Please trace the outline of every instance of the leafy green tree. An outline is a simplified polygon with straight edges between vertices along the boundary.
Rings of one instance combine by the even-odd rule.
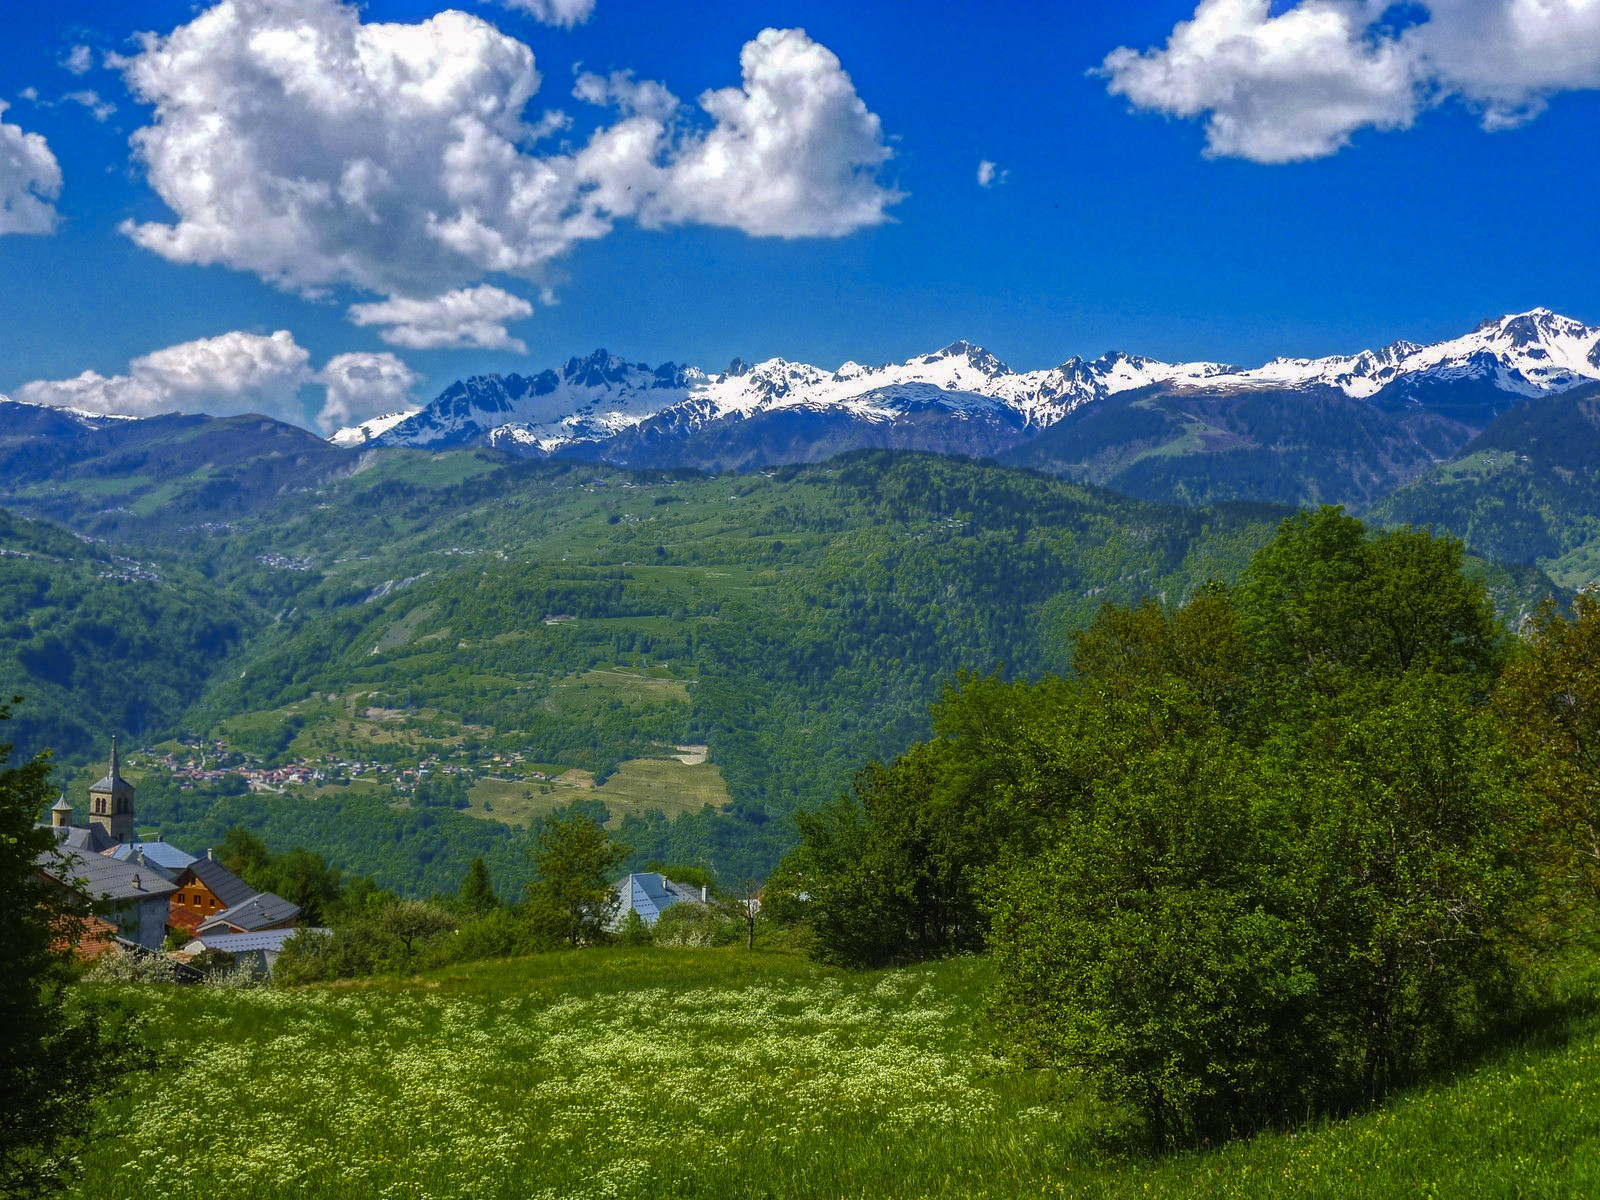
[[[381,932],[394,940],[401,948],[400,970],[407,971],[411,969],[419,945],[456,929],[456,919],[441,907],[424,901],[403,900],[385,906],[378,914],[376,924]]]
[[[1567,915],[1592,920],[1596,903],[1600,901],[1600,597],[1583,592],[1574,599],[1570,615],[1565,615],[1552,603],[1546,605],[1530,620],[1521,654],[1514,656],[1497,684],[1494,704],[1507,737],[1529,768],[1533,788],[1540,801],[1538,849],[1551,895]]]
[[[54,834],[35,825],[49,798],[47,758],[42,754],[14,767],[9,764],[12,746],[0,744],[0,963],[0,1088],[5,1119],[0,1122],[0,1194],[21,1198],[51,1195],[76,1173],[74,1155],[92,1131],[98,1103],[123,1075],[153,1064],[136,1022],[122,1009],[99,1002],[92,1013],[76,1002],[65,968],[86,911],[65,891],[38,874],[37,858],[55,844]],[[0,704],[0,723],[11,718],[11,705]]]
[[[627,854],[595,821],[578,812],[545,816],[538,837],[530,847],[530,858],[537,875],[525,891],[527,917],[537,936],[548,943],[575,946],[605,941],[621,899],[611,885],[611,876]]]
[[[1241,1132],[1287,1118],[1362,1102],[1450,1058],[1518,1000],[1532,924],[1528,815],[1516,765],[1483,701],[1500,646],[1480,587],[1459,574],[1459,546],[1410,531],[1368,539],[1358,523],[1331,509],[1290,521],[1247,570],[1234,619],[1228,594],[1212,588],[1178,611],[1106,609],[1078,642],[1078,683],[1020,738],[1045,751],[1042,791],[1058,793],[1044,854],[1018,850],[993,876],[991,944],[1000,975],[996,1007],[1029,1057],[1081,1069],[1107,1097],[1136,1111],[1157,1141]]]
[[[1294,680],[1322,690],[1337,690],[1348,672],[1361,671],[1392,675],[1415,669],[1474,675],[1489,680],[1499,664],[1502,635],[1483,585],[1462,575],[1463,548],[1459,541],[1423,530],[1397,529],[1369,538],[1362,523],[1335,506],[1285,519],[1273,540],[1252,558],[1236,590],[1241,625],[1261,664],[1285,681]]]
[[[1000,978],[993,1011],[1028,1061],[1080,1069],[1104,1097],[1139,1114],[1157,1142],[1259,1122],[1265,1114],[1292,1108],[1305,1081],[1293,1045],[1303,1037],[1297,1011],[1315,985],[1301,964],[1302,931],[1284,910],[1267,834],[1252,807],[1259,785],[1247,754],[1217,737],[1153,750],[1133,773],[1102,783],[1090,811],[1065,827],[1052,850],[999,875],[990,898],[994,922],[991,947]]]
[[[500,900],[494,888],[484,859],[480,855],[471,861],[458,893],[457,904],[462,912],[470,916],[483,916],[499,906]]]
[[[247,882],[251,882],[251,877],[267,868],[271,861],[271,854],[262,838],[251,830],[240,826],[233,826],[226,831],[219,846],[213,851],[214,857],[229,870]]]

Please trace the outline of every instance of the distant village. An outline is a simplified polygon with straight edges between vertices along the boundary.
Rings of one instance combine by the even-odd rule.
[[[525,756],[517,752],[491,754],[482,760],[487,766],[474,766],[442,760],[437,753],[428,754],[413,765],[345,758],[331,753],[317,760],[299,757],[268,767],[258,757],[232,749],[225,739],[185,742],[182,751],[141,748],[135,761],[143,768],[159,769],[184,786],[242,780],[253,790],[279,792],[291,786],[341,786],[358,780],[384,784],[406,793],[428,778],[456,777],[469,786],[480,777],[515,782],[548,782],[554,777],[542,771],[527,769]]]

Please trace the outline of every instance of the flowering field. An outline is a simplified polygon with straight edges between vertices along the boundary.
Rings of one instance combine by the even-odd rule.
[[[166,1073],[142,1080],[113,1109],[114,1129],[87,1152],[78,1195],[95,1200],[167,1200],[175,1195],[245,1198],[560,1198],[1044,1196],[1591,1197],[1600,1193],[1600,1022],[1586,1016],[1554,1046],[1513,1049],[1469,1075],[1397,1099],[1380,1112],[1294,1134],[1152,1160],[1113,1153],[1096,1133],[1104,1116],[1079,1097],[1072,1080],[1009,1068],[992,1055],[980,1011],[987,967],[979,958],[899,971],[844,976],[786,955],[657,950],[591,951],[472,966],[410,982],[301,990],[137,989],[173,1059]]]

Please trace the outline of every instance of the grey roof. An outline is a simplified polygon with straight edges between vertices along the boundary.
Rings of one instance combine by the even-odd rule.
[[[118,845],[110,855],[122,861],[144,862],[155,865],[176,877],[183,869],[196,861],[195,857],[169,843],[157,841]]]
[[[197,931],[202,937],[208,932],[225,926],[240,929],[247,932],[256,931],[294,919],[301,912],[298,906],[272,893],[262,893],[210,917],[200,925]]]
[[[65,811],[63,812],[73,812],[72,806],[67,800],[64,791],[59,797],[55,805],[52,806],[51,812]]]
[[[115,736],[112,737],[111,755],[107,774],[90,788],[91,792],[108,792],[116,796],[132,796],[134,788],[120,776],[119,759]]]
[[[256,891],[216,860],[209,858],[197,858],[187,865],[179,877],[181,881],[191,877],[197,879],[216,896],[219,902],[227,908],[238,906],[257,895]]]
[[[117,901],[168,896],[177,890],[176,885],[152,868],[128,863],[96,853],[85,854],[67,846],[60,845],[55,849],[42,853],[36,863],[44,873],[93,899]]]
[[[202,935],[184,946],[185,953],[195,953],[205,949],[211,949],[234,953],[262,950],[279,951],[287,940],[303,932],[326,934],[331,931],[313,928],[304,930],[288,929],[267,930],[240,934],[228,933],[215,933]]]
[[[684,901],[698,902],[701,898],[699,890],[672,882],[658,873],[633,873],[613,885],[621,898],[618,914],[620,920],[629,910],[638,912],[646,924],[653,925],[663,910],[673,904]]]
[[[74,826],[54,829],[60,846],[80,853],[97,855],[122,845],[110,837],[101,826],[92,824],[86,827]]]

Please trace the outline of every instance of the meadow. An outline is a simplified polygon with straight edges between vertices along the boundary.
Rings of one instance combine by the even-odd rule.
[[[1591,1197],[1600,1193],[1600,1011],[1590,1002],[1600,978],[1592,969],[1569,980],[1557,1014],[1454,1075],[1411,1090],[1366,1113],[1224,1146],[1151,1157],[1117,1139],[1115,1117],[1085,1096],[1076,1078],[1014,1067],[981,1010],[991,971],[980,956],[884,972],[841,973],[784,952],[611,948],[476,964],[408,979],[302,989],[138,988],[127,992],[147,1013],[171,1065],[114,1101],[108,1130],[86,1150],[77,1196],[99,1200],[163,1200],[174,1195],[280,1198],[423,1198],[910,1197]]]

